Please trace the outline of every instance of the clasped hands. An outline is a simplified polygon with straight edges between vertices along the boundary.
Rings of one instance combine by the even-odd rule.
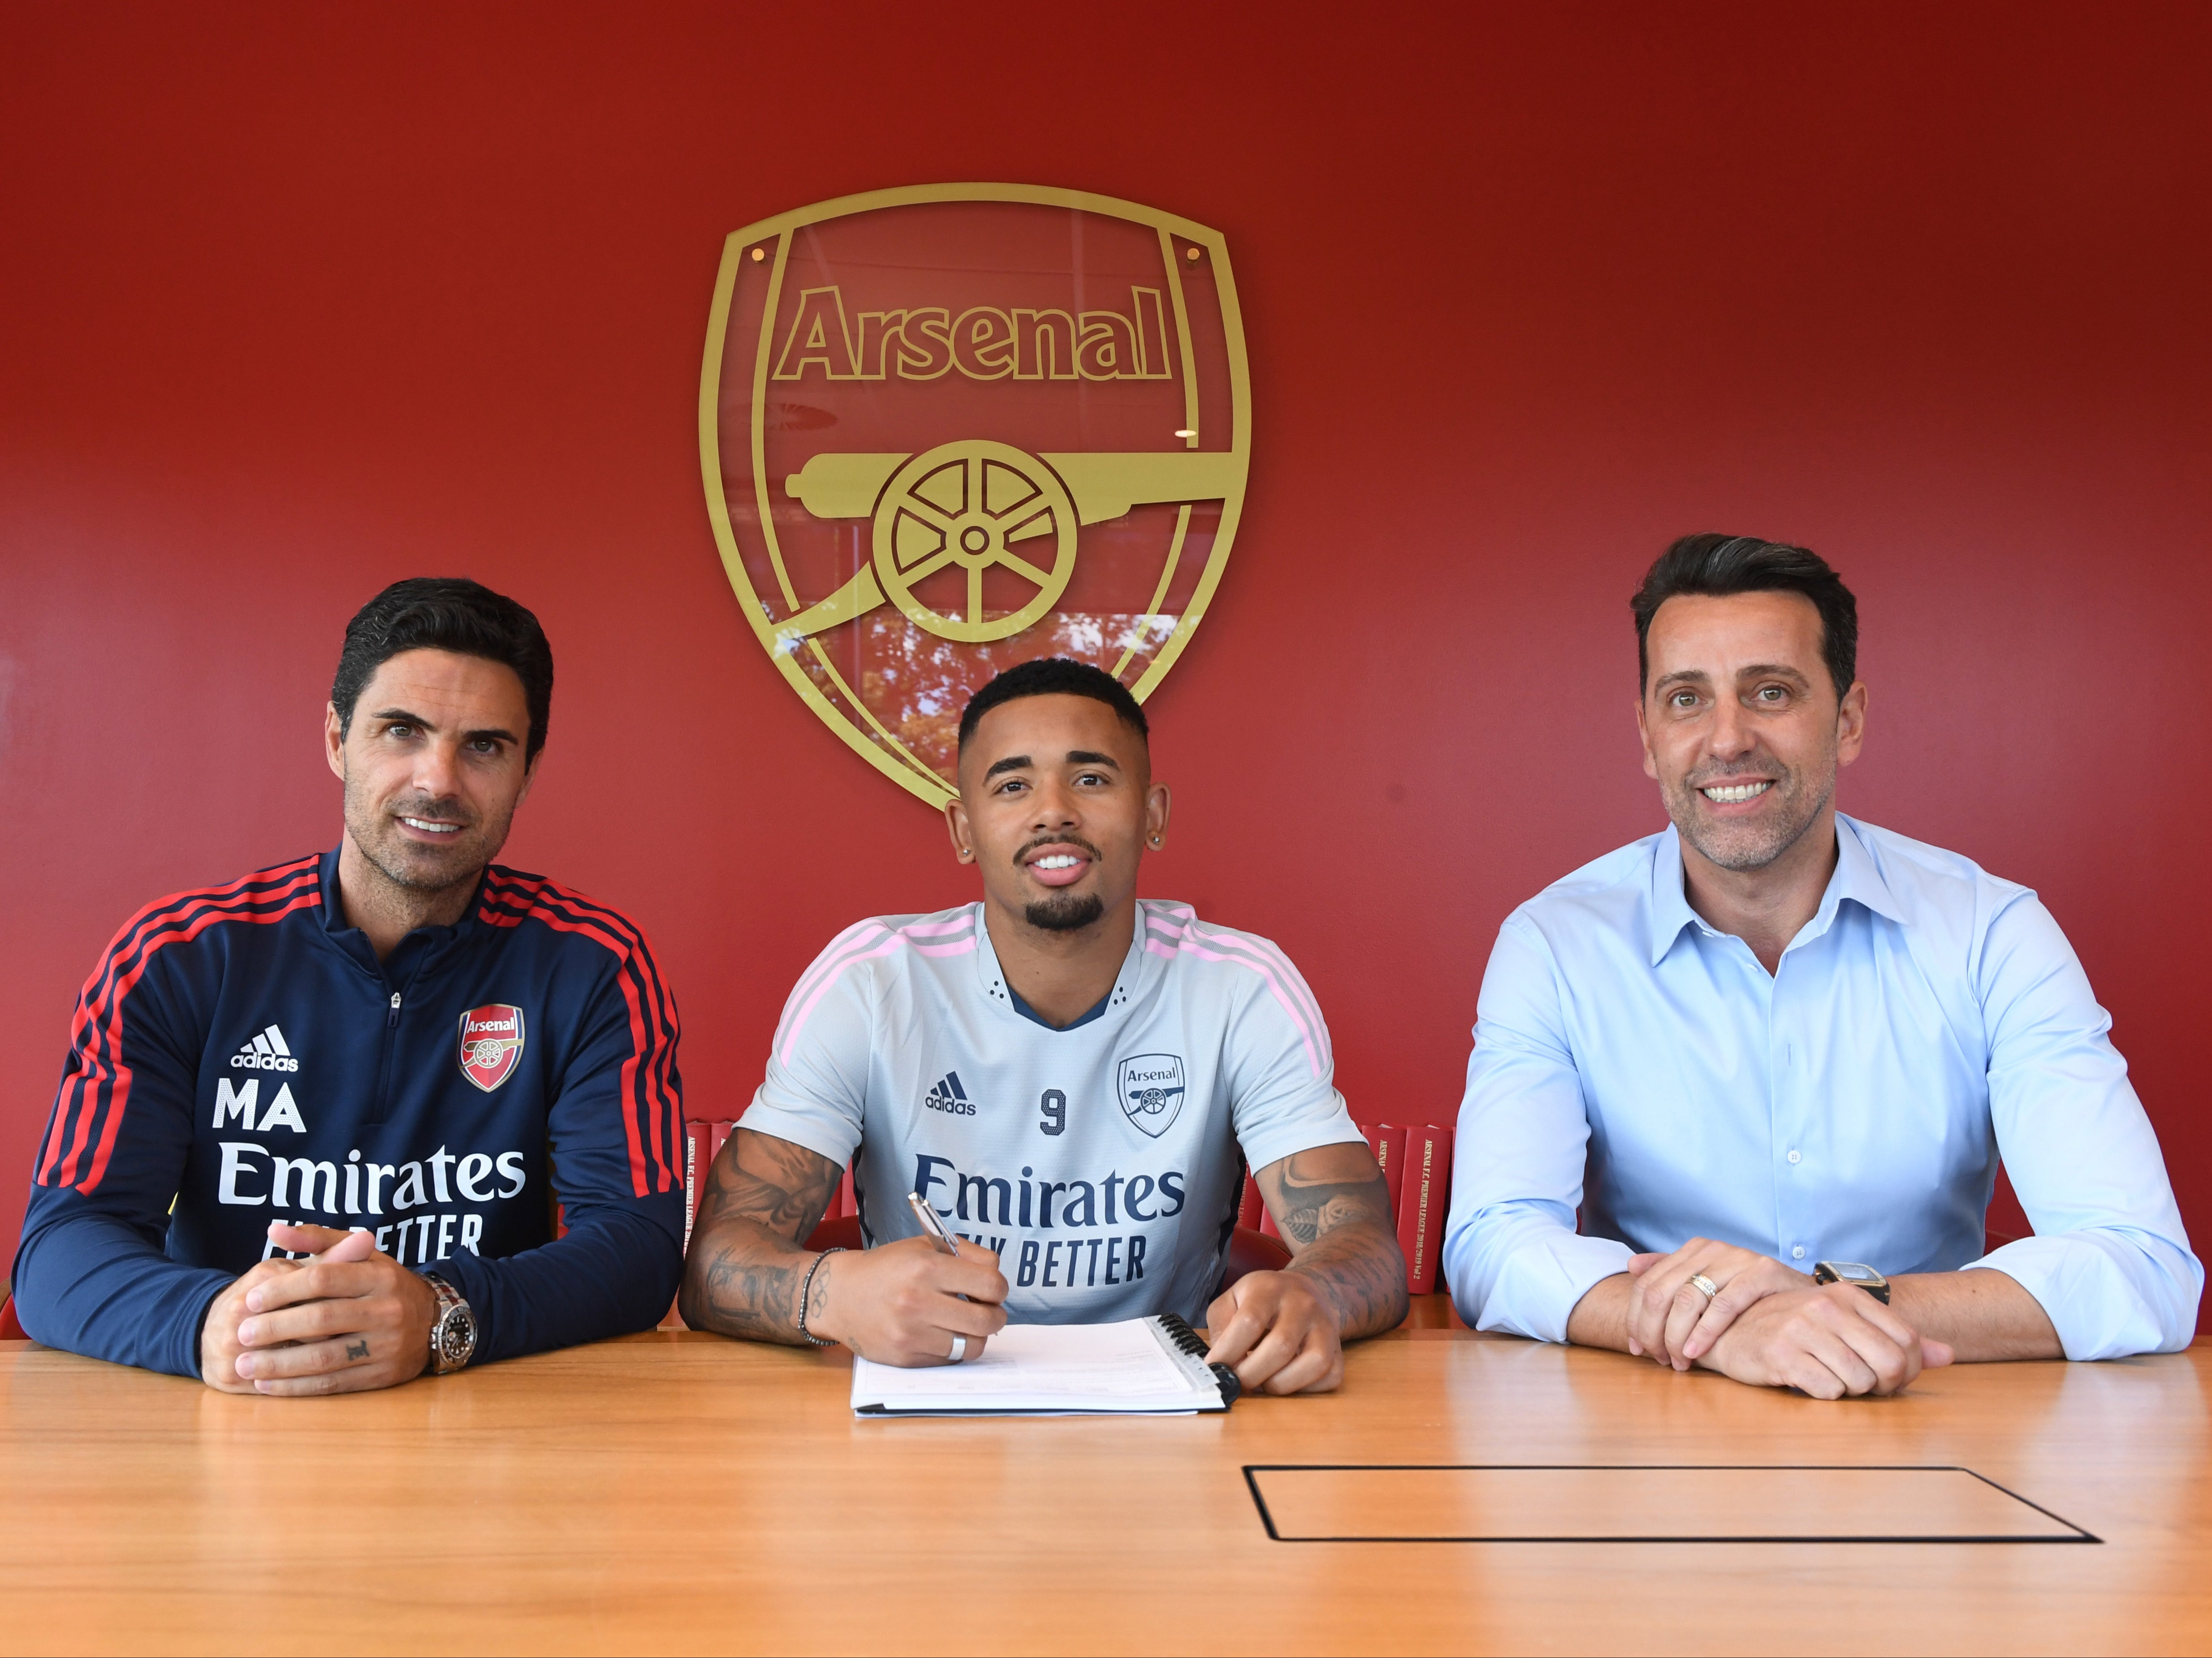
[[[428,1332],[437,1307],[435,1293],[421,1277],[376,1249],[368,1233],[272,1223],[268,1234],[276,1248],[311,1255],[306,1261],[276,1257],[258,1263],[220,1293],[210,1305],[201,1333],[201,1374],[207,1385],[230,1393],[298,1395],[377,1389],[411,1380],[428,1364]]]
[[[1695,1237],[1673,1253],[1632,1256],[1626,1325],[1629,1351],[1680,1372],[1697,1363],[1756,1386],[1793,1387],[1818,1398],[1894,1394],[1908,1386],[1923,1370],[1952,1363],[1951,1346],[1918,1333],[1893,1309],[1852,1284],[1815,1284],[1808,1276],[1751,1250]],[[1718,1289],[1710,1297],[1691,1279],[1700,1275]]]
[[[963,1362],[973,1361],[1007,1321],[1003,1304],[1009,1289],[995,1253],[963,1239],[957,1257],[945,1255],[925,1238],[911,1238],[868,1249],[833,1254],[817,1269],[805,1311],[807,1330],[876,1362],[909,1368],[948,1363],[955,1334],[966,1338]],[[1279,1394],[1334,1389],[1344,1371],[1338,1318],[1326,1297],[1304,1276],[1293,1272],[1261,1272],[1247,1274],[1216,1299],[1208,1311],[1213,1341],[1207,1359],[1231,1366],[1245,1389]]]

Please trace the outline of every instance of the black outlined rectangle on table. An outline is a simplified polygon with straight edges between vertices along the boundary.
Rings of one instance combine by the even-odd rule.
[[[2098,1543],[2094,1534],[1969,1468],[1942,1465],[1245,1465],[1247,1485],[1271,1540],[1291,1542]]]

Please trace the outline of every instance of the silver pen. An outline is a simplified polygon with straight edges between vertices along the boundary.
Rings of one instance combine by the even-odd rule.
[[[936,1212],[918,1193],[909,1193],[908,1201],[922,1229],[940,1252],[958,1257],[957,1241],[948,1232]]]

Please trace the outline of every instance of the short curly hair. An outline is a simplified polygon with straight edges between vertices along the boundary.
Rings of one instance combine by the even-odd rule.
[[[982,717],[993,708],[1021,698],[1048,695],[1069,695],[1086,697],[1106,704],[1149,744],[1149,726],[1141,707],[1127,689],[1110,675],[1097,666],[1063,656],[1028,660],[1004,671],[975,691],[965,705],[959,725],[958,747],[964,750]]]

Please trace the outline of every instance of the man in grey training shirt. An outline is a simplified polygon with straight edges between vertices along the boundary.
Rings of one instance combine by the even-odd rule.
[[[1007,1322],[1100,1322],[1169,1311],[1211,1327],[1213,1360],[1234,1366],[1243,1386],[1281,1393],[1333,1388],[1342,1379],[1342,1341],[1395,1327],[1406,1310],[1405,1272],[1382,1175],[1335,1088],[1328,1029],[1310,992],[1286,957],[1267,940],[1199,920],[1188,905],[1135,898],[1139,860],[1164,841],[1170,793],[1151,779],[1146,716],[1125,688],[1098,669],[1055,658],[1012,668],[975,695],[961,722],[958,799],[946,811],[957,857],[981,872],[984,900],[933,915],[875,918],[843,932],[802,976],[786,1005],[762,1088],[711,1172],[687,1263],[682,1310],[692,1327],[784,1343],[841,1341],[871,1360],[906,1366],[963,1362]],[[1248,1162],[1294,1260],[1220,1288]],[[822,1254],[801,1248],[856,1151],[855,1187],[867,1250]],[[957,1258],[933,1248],[908,1207],[908,1192],[921,1195],[961,1240]]]

